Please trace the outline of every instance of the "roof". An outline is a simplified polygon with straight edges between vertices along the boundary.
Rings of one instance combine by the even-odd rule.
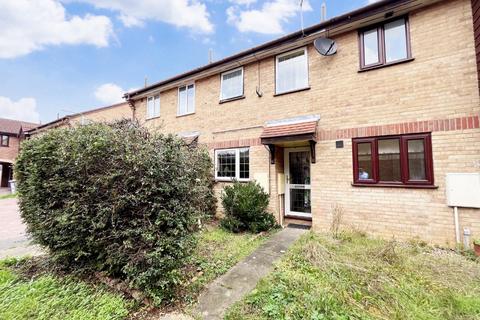
[[[0,118],[0,132],[15,135],[19,135],[21,130],[26,131],[36,127],[40,125],[36,123],[34,123],[15,120],[10,119]]]
[[[320,118],[319,116],[304,116],[294,118],[267,122],[262,133],[260,137],[261,139],[270,138],[274,138],[292,136],[296,136],[310,134],[315,135],[317,128],[317,124]]]
[[[273,49],[285,43],[295,42],[309,36],[315,35],[322,31],[329,30],[335,27],[340,27],[375,14],[392,11],[403,4],[418,8],[421,4],[425,5],[439,0],[382,0],[330,19],[321,23],[312,26],[289,34],[258,46],[249,49],[214,62],[158,82],[140,89],[129,92],[124,95],[127,100],[141,94],[176,81],[182,80],[199,73],[240,59],[249,56],[264,50]]]
[[[46,128],[55,127],[69,121],[69,120],[78,116],[86,115],[100,111],[106,110],[112,108],[123,106],[127,104],[129,102],[122,102],[120,103],[119,103],[107,106],[99,107],[81,112],[70,114],[52,121],[41,125],[37,125],[37,126],[28,130],[28,134],[31,134]]]

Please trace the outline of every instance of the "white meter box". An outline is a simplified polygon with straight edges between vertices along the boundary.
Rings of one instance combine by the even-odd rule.
[[[446,189],[447,201],[448,205],[453,207],[457,207],[480,208],[480,173],[447,173],[446,178]]]

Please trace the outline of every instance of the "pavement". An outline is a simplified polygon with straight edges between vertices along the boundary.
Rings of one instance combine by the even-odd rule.
[[[26,227],[22,221],[17,203],[17,199],[13,198],[14,199],[6,199],[0,200],[0,259],[8,257],[19,257],[27,255],[31,255],[32,256],[42,254],[41,249],[37,246],[31,245],[26,233]]]
[[[249,256],[236,265],[225,274],[218,278],[207,287],[200,295],[197,310],[200,317],[206,320],[223,319],[225,312],[228,308],[254,289],[258,281],[272,271],[274,264],[298,238],[307,231],[302,229],[288,227],[274,235]]]

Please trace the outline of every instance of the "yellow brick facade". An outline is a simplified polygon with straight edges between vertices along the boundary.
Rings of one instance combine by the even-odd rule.
[[[417,237],[433,243],[451,246],[455,242],[452,209],[446,205],[445,188],[445,175],[449,172],[480,172],[480,129],[474,125],[463,128],[456,127],[447,131],[443,130],[444,121],[466,117],[479,117],[480,104],[475,55],[471,4],[469,0],[451,0],[438,3],[408,14],[413,61],[365,72],[359,72],[358,32],[349,32],[334,37],[338,46],[337,54],[328,58],[319,55],[310,43],[307,47],[309,71],[309,90],[274,97],[275,57],[267,58],[244,66],[244,99],[219,104],[220,74],[195,81],[195,114],[177,117],[177,88],[161,92],[161,113],[159,118],[146,120],[146,99],[135,100],[135,115],[143,125],[170,133],[200,131],[199,142],[207,144],[213,149],[229,142],[245,145],[245,140],[257,141],[266,121],[306,115],[319,115],[318,132],[334,132],[333,136],[321,136],[316,146],[317,163],[311,165],[312,181],[312,223],[315,230],[326,230],[330,226],[332,205],[339,204],[345,210],[344,221],[356,227],[384,237],[394,236],[401,239]],[[342,129],[363,128],[371,126],[394,125],[420,121],[425,121],[425,126],[416,128],[418,132],[432,132],[435,189],[380,188],[352,187],[352,134],[338,134]],[[268,151],[259,143],[251,143],[250,147],[251,177],[258,173],[268,173],[270,178],[270,208],[277,217],[281,216],[281,198],[277,193],[278,188],[277,173],[283,171],[282,149],[277,150],[277,162],[270,165]],[[480,238],[480,209],[460,209],[461,227],[470,227],[474,237]],[[335,149],[335,140],[344,140],[344,149]],[[264,96],[258,97],[255,90],[259,84]],[[438,125],[427,121],[443,120]],[[220,191],[223,185],[219,183],[216,188]]]

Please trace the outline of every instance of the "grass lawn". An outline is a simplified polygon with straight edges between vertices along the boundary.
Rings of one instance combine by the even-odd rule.
[[[9,193],[11,194],[6,194],[0,195],[0,200],[5,199],[16,198],[17,195],[15,193],[13,194]]]
[[[276,266],[274,272],[260,282],[252,293],[228,311],[226,319],[410,319],[480,319],[480,263],[451,251],[432,248],[418,243],[404,243],[371,239],[356,233],[343,233],[337,240],[328,235],[317,235],[309,232],[299,240]]]
[[[59,319],[76,319],[80,320],[89,319],[124,319],[128,314],[129,303],[120,296],[109,292],[101,288],[95,288],[72,278],[59,278],[49,275],[43,275],[33,279],[25,279],[15,274],[9,267],[12,261],[4,260],[0,262],[0,319],[43,319],[48,320]]]
[[[150,310],[146,312],[139,311],[137,304],[118,293],[114,293],[103,286],[94,285],[73,277],[59,277],[48,272],[41,272],[33,277],[22,275],[13,267],[15,260],[0,260],[0,319],[4,320],[43,319],[124,319],[135,313],[139,318],[148,319],[157,312]],[[217,277],[227,271],[234,265],[255,250],[269,235],[233,234],[225,231],[215,226],[209,226],[198,234],[199,238],[198,245],[187,266],[184,271],[184,282],[178,286],[178,298],[165,309],[185,309],[195,301],[198,294],[202,288]]]

